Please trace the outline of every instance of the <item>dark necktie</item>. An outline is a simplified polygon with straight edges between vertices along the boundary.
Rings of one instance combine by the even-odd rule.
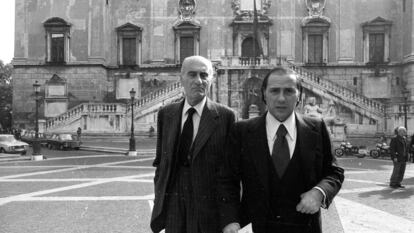
[[[281,124],[278,129],[276,133],[277,137],[273,147],[272,156],[273,162],[277,172],[281,179],[289,163],[290,159],[289,147],[287,141],[285,137],[287,133],[286,127],[282,124]]]
[[[195,108],[191,108],[187,110],[188,115],[183,127],[183,129],[181,133],[179,141],[180,141],[178,153],[179,153],[179,157],[182,165],[187,166],[189,166],[189,162],[191,159],[190,150],[192,142],[193,136],[193,121],[192,119],[195,112]]]

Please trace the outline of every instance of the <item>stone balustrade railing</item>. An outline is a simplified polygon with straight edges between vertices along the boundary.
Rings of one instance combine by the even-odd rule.
[[[91,114],[96,113],[94,114],[105,113],[116,113],[125,114],[125,109],[124,104],[118,103],[82,103],[70,109],[64,113],[60,115],[47,120],[46,124],[46,128],[50,129],[72,120],[78,119],[83,115]]]
[[[273,65],[276,65],[276,59],[272,62],[271,59],[263,57],[249,57],[229,56],[225,56],[227,57],[223,57],[221,61],[221,65],[225,66],[240,67],[262,66],[268,66],[272,63]]]
[[[79,119],[82,115],[105,114],[111,113],[116,114],[116,113],[124,115],[126,113],[130,112],[130,106],[128,103],[126,111],[126,105],[121,103],[83,103],[70,109],[64,113],[60,115],[47,120],[46,125],[46,129],[52,129],[63,124],[65,124],[74,120]],[[170,94],[175,91],[181,91],[182,86],[180,82],[177,82],[163,89],[158,90],[147,95],[135,101],[134,105],[134,109],[138,111],[141,108],[145,105],[152,103]]]
[[[285,60],[287,66],[293,70],[301,76],[305,82],[308,82],[321,88],[321,89],[329,91],[335,94],[344,100],[352,102],[365,109],[369,110],[377,115],[384,116],[385,112],[385,107],[381,102],[375,101],[356,92],[352,90],[342,86],[332,81],[323,78],[311,72],[309,72],[300,67],[297,66],[290,62]]]
[[[181,91],[182,86],[180,82],[176,82],[171,85],[170,85],[163,89],[161,89],[144,96],[136,101],[135,100],[134,107],[134,114],[138,109],[143,107],[143,106],[158,100],[163,97],[170,94],[174,91]],[[129,109],[128,107],[127,112],[130,112],[130,108]]]

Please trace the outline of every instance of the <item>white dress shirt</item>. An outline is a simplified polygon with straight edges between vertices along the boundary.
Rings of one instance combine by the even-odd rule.
[[[202,112],[206,103],[207,99],[205,96],[202,101],[200,101],[197,105],[191,106],[187,101],[187,99],[185,100],[181,118],[181,132],[187,119],[188,115],[187,111],[192,107],[197,111],[193,114],[193,142],[197,134],[200,123]]]
[[[294,112],[283,122],[278,121],[270,112],[267,112],[266,119],[266,128],[267,138],[270,154],[271,156],[273,151],[273,146],[275,142],[277,137],[276,133],[280,125],[282,124],[286,127],[287,131],[286,138],[288,144],[291,160],[293,155],[296,144],[297,139],[297,135],[296,118]],[[312,188],[319,190],[323,195],[322,207],[326,209],[326,195],[325,191],[321,188],[316,186]]]
[[[283,122],[278,121],[273,115],[268,112],[267,111],[266,120],[266,126],[267,138],[270,154],[272,154],[273,148],[273,146],[275,142],[277,137],[276,133],[280,125],[282,124],[286,127],[287,131],[287,133],[285,137],[287,141],[289,149],[290,154],[290,158],[292,158],[296,144],[297,137],[296,122],[295,114],[293,113]]]

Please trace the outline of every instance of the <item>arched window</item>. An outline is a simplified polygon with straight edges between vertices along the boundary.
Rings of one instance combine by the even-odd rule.
[[[244,57],[257,57],[260,55],[259,50],[259,46],[256,39],[255,41],[253,37],[248,37],[242,41],[242,52],[241,56]],[[255,46],[254,44],[255,42]]]

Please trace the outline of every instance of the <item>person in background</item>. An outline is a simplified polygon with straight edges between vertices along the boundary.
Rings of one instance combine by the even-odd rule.
[[[78,127],[77,132],[77,137],[78,141],[81,141],[81,135],[82,131],[80,127]]]
[[[410,144],[409,143],[409,147],[410,157],[411,155],[410,160],[413,164],[414,162],[414,133],[411,137]]]
[[[213,78],[213,70],[212,63],[206,58],[199,56],[186,57],[182,64],[180,80],[185,92],[185,99],[179,102],[169,104],[158,111],[156,156],[153,165],[155,167],[154,188],[155,197],[150,226],[153,232],[159,232],[164,228],[166,233],[216,233],[220,232],[218,220],[219,216],[216,199],[216,176],[219,159],[224,156],[226,140],[231,126],[235,119],[235,115],[231,109],[223,105],[214,102],[207,97]]]
[[[334,197],[340,190],[344,177],[344,170],[336,165],[336,161],[331,152],[331,143],[325,123],[321,118],[308,117],[295,113],[294,109],[299,102],[302,88],[301,82],[292,70],[279,67],[272,70],[265,76],[262,86],[262,96],[268,110],[264,115],[244,121],[237,122],[231,130],[229,147],[224,164],[220,170],[218,178],[218,200],[220,212],[220,222],[224,233],[237,233],[240,227],[251,223],[254,233],[269,233],[273,232],[282,233],[321,233],[321,217],[320,208],[328,208]]]
[[[408,158],[408,149],[406,137],[406,129],[402,126],[398,126],[396,130],[397,135],[391,139],[390,146],[391,158],[393,162],[393,169],[392,174],[390,180],[390,187],[395,189],[396,188],[405,188],[401,183],[403,179]]]

